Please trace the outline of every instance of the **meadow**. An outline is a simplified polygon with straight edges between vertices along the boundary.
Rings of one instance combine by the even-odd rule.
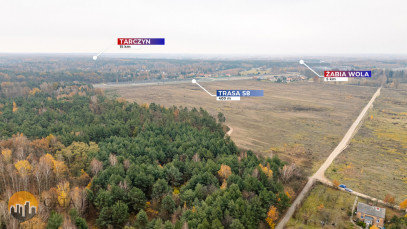
[[[328,177],[345,184],[355,190],[379,199],[385,199],[385,195],[390,195],[395,198],[395,202],[398,203],[407,198],[407,167],[405,166],[407,161],[407,90],[383,89],[381,94],[374,104],[374,108],[370,111],[367,118],[347,149],[336,159],[327,172]]]
[[[351,124],[368,101],[374,92],[376,88],[355,86],[304,82],[285,84],[272,83],[268,81],[244,80],[235,80],[233,81],[217,81],[201,83],[207,90],[214,94],[217,89],[239,89],[243,90],[250,89],[264,90],[264,97],[246,97],[238,101],[216,101],[215,97],[211,97],[196,85],[186,83],[169,85],[163,85],[135,86],[131,85],[108,89],[107,93],[111,96],[118,96],[141,104],[154,103],[166,106],[179,106],[191,108],[196,107],[202,107],[215,117],[221,111],[226,117],[226,125],[230,126],[233,130],[231,137],[240,149],[249,149],[266,156],[277,154],[284,160],[295,163],[304,170],[304,175],[308,175],[319,167],[343,136]]]
[[[322,228],[332,229],[336,228],[351,229],[355,228],[351,221],[352,210],[353,204],[354,206],[356,196],[349,193],[325,186],[321,184],[316,184],[310,194],[287,224],[286,229],[313,229]],[[385,225],[387,229],[390,226],[389,221],[394,216],[401,217],[404,215],[400,212],[386,207],[386,221]],[[384,207],[383,205],[364,199],[358,197],[357,202],[360,202],[375,206]],[[324,221],[324,226],[320,223]],[[355,205],[355,212],[357,205]]]

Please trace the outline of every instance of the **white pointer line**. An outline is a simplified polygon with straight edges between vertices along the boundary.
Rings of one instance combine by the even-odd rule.
[[[321,76],[310,67],[302,60],[300,60],[299,63],[305,66],[319,77],[321,78],[325,78]]]
[[[211,96],[217,96],[212,94],[203,87],[194,79],[192,81],[193,84],[196,84],[207,93]]]
[[[94,56],[93,55],[93,60],[97,60],[98,57],[110,48],[112,48],[110,47],[114,45],[115,44],[111,45],[108,45],[103,51],[98,54]]]

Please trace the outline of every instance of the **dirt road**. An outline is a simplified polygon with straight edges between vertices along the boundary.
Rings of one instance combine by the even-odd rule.
[[[314,175],[308,179],[308,182],[287,211],[283,218],[280,221],[276,227],[276,229],[283,229],[286,224],[294,213],[297,207],[301,204],[303,200],[308,194],[316,180],[319,180],[324,183],[332,183],[327,179],[325,177],[325,172],[331,164],[336,157],[347,147],[351,139],[356,132],[368,110],[372,105],[375,100],[380,94],[381,88],[378,88],[367,105],[366,105],[357,118],[351,126],[341,141]]]
[[[392,208],[400,210],[400,209],[399,205],[394,205],[390,203],[388,203],[382,200],[378,199],[374,197],[369,196],[365,194],[353,190],[350,192],[349,193],[356,196],[356,197],[360,197],[367,200],[372,200],[370,201],[380,203],[382,204]],[[318,179],[320,178],[315,178],[315,181],[318,181],[325,185],[332,187],[334,187],[334,184],[330,181],[328,179],[324,178],[324,180]],[[345,191],[343,192],[348,192],[343,188],[338,187],[338,190]]]
[[[233,131],[233,126],[232,128],[229,124],[228,128],[229,126],[229,130],[226,134],[226,135],[231,136],[231,135]]]
[[[94,89],[95,88],[110,89],[125,87],[130,87],[151,86],[169,85],[176,84],[192,84],[190,79],[187,79],[183,80],[161,80],[155,81],[151,80],[149,81],[147,80],[143,82],[144,81],[137,81],[121,82],[117,83],[113,82],[105,83],[93,84]],[[226,81],[245,80],[249,80],[253,77],[224,77],[222,78],[197,78],[198,83],[199,82],[205,82],[222,81]]]

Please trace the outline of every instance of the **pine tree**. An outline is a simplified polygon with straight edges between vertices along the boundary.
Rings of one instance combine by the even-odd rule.
[[[133,210],[137,212],[144,208],[145,206],[146,199],[145,195],[142,190],[139,189],[135,187],[133,187],[130,191],[128,195],[129,199],[129,204]]]
[[[63,220],[62,215],[59,214],[55,212],[52,212],[48,220],[47,229],[58,229],[62,224]]]
[[[120,201],[119,201],[115,203],[112,208],[112,221],[113,225],[118,226],[119,226],[125,223],[128,219],[129,215],[128,210],[128,206],[124,203]]]
[[[145,228],[148,223],[148,218],[146,212],[142,209],[136,216],[136,226],[139,228]]]
[[[175,208],[175,203],[173,199],[169,196],[168,195],[163,199],[162,203],[161,210],[165,217],[166,218],[170,217],[170,215],[174,212]]]

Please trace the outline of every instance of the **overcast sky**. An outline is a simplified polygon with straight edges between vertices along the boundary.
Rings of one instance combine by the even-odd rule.
[[[125,1],[87,0],[2,0],[0,8],[0,52],[54,52],[58,53],[75,52],[98,53],[108,47],[107,52],[122,53],[126,52],[143,53],[178,53],[287,55],[382,54],[407,54],[407,0],[401,0],[264,0],[146,0],[142,1],[134,0]],[[120,50],[115,45],[117,37],[165,37],[166,46],[145,46],[137,50]]]

